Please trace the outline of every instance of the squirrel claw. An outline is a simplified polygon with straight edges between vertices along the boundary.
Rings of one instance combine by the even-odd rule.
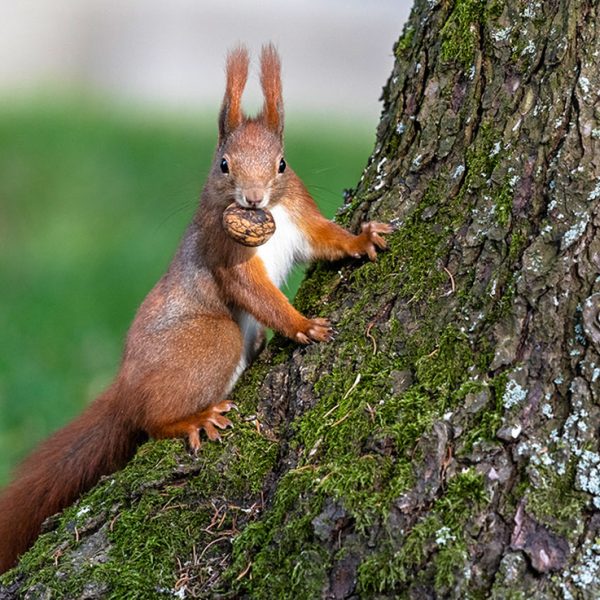
[[[387,234],[391,233],[395,230],[393,226],[387,223],[371,222],[366,222],[361,225],[361,232],[358,237],[362,247],[359,254],[366,254],[371,261],[377,260],[377,249],[383,250],[387,248],[387,241],[379,234]]]
[[[191,451],[194,456],[197,456],[199,451],[201,447],[201,443],[199,433],[199,428],[194,428],[189,431],[188,437],[188,443]]]
[[[222,429],[233,427],[233,423],[221,413],[225,413],[233,409],[238,410],[238,407],[232,402],[227,399],[221,402],[213,405],[200,413],[194,423],[190,427],[188,431],[188,440],[190,448],[195,456],[201,448],[200,434],[200,430],[204,430],[209,440],[214,441],[223,441],[217,428]]]
[[[306,345],[315,342],[326,342],[331,340],[333,336],[333,329],[328,319],[316,317],[318,318],[309,319],[305,330],[296,333],[296,339],[298,342]]]

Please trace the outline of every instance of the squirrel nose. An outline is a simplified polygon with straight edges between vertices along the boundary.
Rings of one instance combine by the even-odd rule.
[[[264,194],[262,190],[252,189],[254,190],[249,190],[245,192],[244,197],[249,206],[254,207],[258,206],[263,200]]]

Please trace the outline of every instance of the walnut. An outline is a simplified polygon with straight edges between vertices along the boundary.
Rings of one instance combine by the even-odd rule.
[[[223,226],[228,235],[237,242],[246,246],[255,247],[263,244],[272,236],[275,231],[275,222],[272,215],[268,210],[244,208],[234,202],[227,207],[223,214]]]

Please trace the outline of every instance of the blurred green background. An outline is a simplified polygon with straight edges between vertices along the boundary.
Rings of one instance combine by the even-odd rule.
[[[40,440],[72,418],[108,384],[116,372],[125,333],[140,302],[166,268],[193,213],[216,144],[216,116],[127,110],[106,102],[81,98],[64,101],[35,100],[2,102],[0,112],[0,485],[4,484],[16,463]],[[358,119],[351,123],[333,120],[321,121],[293,116],[286,120],[286,158],[307,185],[325,214],[331,217],[342,201],[342,188],[355,186],[374,142],[373,123]],[[287,291],[292,296],[298,282],[291,283]]]

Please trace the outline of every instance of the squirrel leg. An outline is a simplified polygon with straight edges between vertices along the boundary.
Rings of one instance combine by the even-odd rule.
[[[188,437],[190,447],[194,452],[198,451],[201,445],[200,438],[200,430],[204,430],[210,441],[220,440],[220,435],[217,428],[222,429],[233,426],[231,421],[222,414],[228,412],[232,409],[236,408],[234,403],[228,400],[223,400],[187,417],[177,421],[161,426],[159,430],[153,432],[153,436],[157,438]]]
[[[125,396],[143,398],[140,410],[133,414],[136,425],[151,437],[159,439],[174,437],[187,437],[193,450],[200,448],[200,428],[205,431],[209,439],[219,439],[217,428],[229,427],[231,423],[223,414],[233,408],[233,404],[224,398],[232,387],[231,382],[242,357],[243,347],[242,334],[238,324],[229,317],[201,315],[196,319],[186,319],[175,325],[166,333],[160,331],[155,340],[146,335],[144,345],[138,344],[144,354],[126,353],[120,384],[121,393]],[[144,369],[130,367],[129,363],[144,365]]]

